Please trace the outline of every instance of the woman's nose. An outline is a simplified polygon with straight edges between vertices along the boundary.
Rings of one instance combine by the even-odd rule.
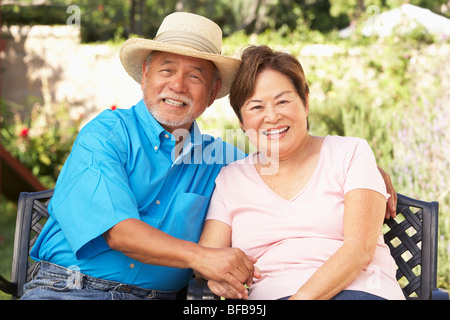
[[[275,107],[270,107],[266,108],[266,121],[273,123],[277,121],[278,121],[279,117],[279,113],[277,111]]]

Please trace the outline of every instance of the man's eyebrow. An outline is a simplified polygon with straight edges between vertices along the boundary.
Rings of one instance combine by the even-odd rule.
[[[164,59],[161,63],[161,65],[174,64],[179,64],[181,63],[171,59]],[[205,72],[203,67],[195,65],[189,65],[189,67],[199,71],[199,72],[203,73]]]
[[[173,63],[176,63],[176,61],[169,59],[164,59],[161,63],[162,66],[165,65]]]
[[[199,72],[200,72],[203,77],[207,77],[207,74],[204,67],[195,65],[187,65],[191,68]],[[181,63],[179,62],[168,58],[163,60],[162,61],[160,65],[160,66],[164,66],[170,64],[175,64],[179,65]]]

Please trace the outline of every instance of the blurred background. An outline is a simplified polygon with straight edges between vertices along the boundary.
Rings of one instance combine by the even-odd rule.
[[[19,192],[52,188],[80,128],[104,109],[129,108],[141,99],[140,86],[126,74],[117,56],[124,39],[132,37],[153,38],[163,18],[173,11],[188,11],[209,17],[221,26],[224,34],[223,53],[238,57],[245,46],[252,44],[266,44],[277,50],[285,50],[297,56],[303,65],[310,88],[310,117],[311,133],[318,135],[334,134],[360,137],[368,140],[381,167],[389,173],[398,192],[416,198],[440,202],[438,287],[449,289],[450,283],[450,155],[450,0],[232,0],[107,0],[83,0],[77,1],[55,0],[1,1],[0,66],[1,70],[0,183],[0,273],[9,279],[10,275],[17,199]],[[239,129],[238,123],[226,97],[216,101],[198,121],[202,131],[222,138],[246,151],[253,149],[241,133],[227,134],[227,129]],[[0,293],[0,299],[10,298]]]

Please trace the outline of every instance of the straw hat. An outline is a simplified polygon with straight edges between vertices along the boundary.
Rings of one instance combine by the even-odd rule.
[[[218,25],[205,17],[190,13],[181,12],[177,12],[169,15],[164,19],[154,39],[152,40],[137,38],[128,39],[122,46],[120,50],[120,59],[126,71],[134,80],[140,84],[142,80],[142,64],[152,50],[168,52],[212,61],[216,66],[220,73],[222,85],[216,99],[226,96],[229,92],[231,85],[241,61],[240,59],[221,55],[222,43],[222,31]]]

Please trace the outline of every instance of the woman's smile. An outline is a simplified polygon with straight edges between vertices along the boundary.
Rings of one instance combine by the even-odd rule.
[[[279,139],[285,136],[287,132],[290,128],[289,126],[280,126],[278,127],[269,129],[262,132],[264,135],[268,137],[268,139]]]

